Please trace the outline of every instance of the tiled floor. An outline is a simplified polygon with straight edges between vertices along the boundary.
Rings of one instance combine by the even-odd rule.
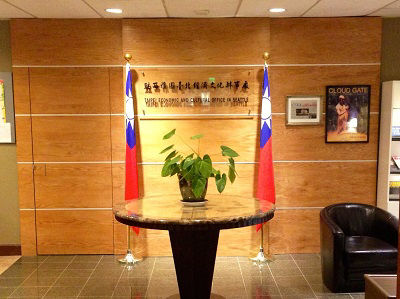
[[[117,262],[117,257],[110,255],[95,255],[79,256],[54,256],[22,257],[0,276],[0,298],[106,298],[179,298],[176,277],[172,257],[147,258],[132,268],[125,267]],[[293,254],[291,255],[276,255],[274,261],[263,267],[258,267],[246,258],[242,257],[219,257],[216,261],[212,291],[212,298],[267,298],[364,298],[364,294],[332,294],[322,285],[319,254]]]

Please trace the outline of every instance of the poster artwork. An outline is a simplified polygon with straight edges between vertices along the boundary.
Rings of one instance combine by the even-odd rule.
[[[348,85],[344,86],[326,86],[326,142],[368,142],[369,138],[369,120],[370,98],[370,85]]]

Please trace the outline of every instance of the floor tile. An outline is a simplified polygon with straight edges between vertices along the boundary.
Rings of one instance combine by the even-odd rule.
[[[54,286],[77,287],[83,287],[86,283],[88,280],[88,278],[82,277],[60,277],[55,281]]]
[[[149,284],[150,280],[150,278],[144,277],[138,277],[136,278],[121,278],[118,282],[118,286],[131,287],[145,286],[146,288]]]
[[[111,287],[110,286],[90,285],[86,285],[82,290],[80,294],[80,296],[108,296],[108,298],[111,297],[114,291],[115,286]]]
[[[15,287],[21,285],[21,283],[26,279],[21,277],[17,278],[4,278],[0,277],[0,287]]]
[[[76,270],[66,269],[63,273],[62,271],[61,277],[85,277],[87,278],[92,274],[93,270]]]
[[[82,287],[65,286],[59,287],[61,286],[54,286],[49,289],[44,298],[57,298],[74,297],[78,296],[79,293],[82,288]]]
[[[272,259],[275,260],[292,260],[292,256],[289,254],[274,254],[273,256],[272,254]]]
[[[18,263],[41,263],[47,259],[49,257],[47,256],[22,256],[15,262]]]
[[[58,277],[62,274],[64,270],[62,269],[43,269],[39,268],[35,271],[34,271],[30,277]]]
[[[316,268],[320,268],[321,266],[321,261],[318,259],[311,259],[307,260],[296,260],[296,264],[301,268],[311,267]]]
[[[39,269],[66,269],[69,264],[70,263],[60,262],[48,262],[46,261],[41,264],[40,263]]]
[[[21,298],[25,297],[34,298],[40,298],[46,293],[49,288],[47,287],[19,287],[11,294],[10,298]]]
[[[320,299],[351,299],[352,297],[350,295],[346,294],[328,294],[324,295],[317,295],[317,298]]]
[[[269,264],[270,269],[285,268],[297,268],[297,267],[296,263],[292,260],[276,260],[274,261],[269,263],[268,266]]]
[[[305,277],[308,282],[310,285],[323,284],[322,278],[322,274],[320,273],[316,274],[305,274]]]
[[[10,295],[16,290],[16,287],[0,287],[0,298],[8,297]]]
[[[354,294],[352,293],[350,294],[353,299],[364,299],[365,298],[365,294]]]
[[[148,286],[136,286],[132,287],[126,286],[117,286],[114,290],[113,297],[125,296],[129,296],[129,298],[141,297],[142,296],[144,297],[146,293],[147,287]]]
[[[74,262],[68,265],[67,269],[95,269],[97,265],[97,263],[95,262],[80,262],[78,263]]]
[[[48,277],[38,276],[34,275],[29,277],[23,282],[21,286],[47,286],[49,287],[53,285],[57,278],[58,277],[52,276],[54,277]]]
[[[43,262],[48,263],[68,263],[72,261],[75,257],[75,255],[54,255],[52,256],[48,256],[48,258]]]
[[[244,286],[243,281],[234,281],[227,279],[214,279],[212,286],[212,292],[219,295],[229,298],[236,296],[246,296],[246,292]]]
[[[302,253],[304,254],[290,254],[293,259],[297,261],[300,260],[320,260],[320,255],[318,254],[306,254]]]
[[[87,263],[85,262],[92,263],[97,263],[101,260],[103,256],[101,255],[76,255],[73,261],[73,263]]]
[[[162,278],[156,279],[151,278],[147,292],[147,296],[151,296],[155,297],[160,296],[166,297],[179,293],[177,282],[176,280],[168,277],[169,278],[163,279]]]
[[[241,272],[244,277],[249,276],[271,276],[271,272],[268,266],[269,265],[261,266],[255,265],[252,263],[247,263],[240,262],[239,264]]]
[[[320,267],[307,267],[303,268],[300,268],[303,275],[312,275],[316,273],[321,273],[322,271]]]
[[[271,268],[272,275],[276,277],[281,276],[297,276],[302,275],[302,273],[299,268],[295,267],[297,268]]]
[[[314,292],[317,296],[321,295],[332,294],[332,293],[325,285],[321,284],[312,284],[311,286]]]

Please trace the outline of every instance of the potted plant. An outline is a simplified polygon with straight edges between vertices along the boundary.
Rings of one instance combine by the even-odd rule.
[[[176,129],[174,129],[163,136],[163,140],[168,140],[174,136],[178,136],[185,145],[190,149],[190,153],[183,154],[176,149],[174,144],[169,145],[160,152],[160,154],[166,154],[165,161],[160,175],[163,177],[178,175],[180,191],[184,202],[200,202],[205,201],[205,196],[207,191],[208,181],[210,177],[214,178],[218,192],[222,193],[226,185],[227,177],[232,184],[235,180],[237,173],[235,169],[235,163],[234,158],[240,155],[232,149],[226,146],[220,146],[221,150],[221,155],[228,158],[228,174],[222,172],[213,168],[211,158],[209,154],[200,155],[199,151],[194,149],[176,134]],[[197,140],[198,147],[203,134],[191,136],[191,140]]]

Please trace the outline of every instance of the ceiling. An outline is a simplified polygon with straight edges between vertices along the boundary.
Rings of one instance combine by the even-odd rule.
[[[23,18],[157,18],[174,17],[191,18],[238,17],[329,17],[352,16],[367,16],[400,17],[400,0],[280,0],[0,0],[0,19]],[[106,12],[105,8],[122,8],[123,14],[114,14]],[[287,9],[284,13],[270,13],[268,9],[279,7]]]

